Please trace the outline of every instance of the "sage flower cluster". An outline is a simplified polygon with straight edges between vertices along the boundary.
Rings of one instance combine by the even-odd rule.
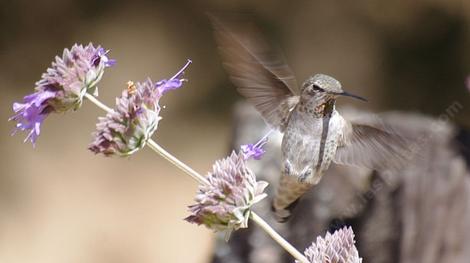
[[[264,190],[268,184],[263,181],[257,181],[254,173],[247,167],[245,157],[243,154],[233,151],[230,156],[224,159],[216,161],[213,167],[207,178],[208,184],[200,184],[198,193],[195,198],[196,203],[188,208],[192,214],[185,219],[189,222],[205,226],[215,231],[225,231],[227,240],[231,232],[240,228],[244,228],[248,227],[248,221],[252,206],[266,197]]]
[[[89,147],[90,150],[95,153],[101,153],[107,156],[113,155],[124,156],[129,156],[145,146],[146,143],[157,129],[160,118],[160,109],[159,100],[167,91],[179,88],[183,85],[182,75],[191,62],[190,60],[175,76],[168,80],[162,80],[154,83],[150,78],[143,82],[134,83],[130,81],[127,88],[122,93],[121,97],[116,99],[116,107],[104,117],[100,117],[96,127],[96,131],[93,135],[93,140]]]
[[[345,227],[336,231],[331,235],[328,231],[324,238],[320,237],[317,237],[316,242],[312,243],[312,245],[305,250],[304,254],[310,263],[361,263],[363,259],[358,256],[358,251],[355,245],[354,234],[351,227]]]
[[[92,92],[97,94],[97,85],[104,73],[105,68],[115,65],[115,60],[108,58],[106,50],[100,46],[96,47],[91,43],[86,46],[76,44],[70,49],[64,49],[62,57],[56,56],[55,60],[35,85],[35,92],[24,97],[23,102],[13,104],[13,109],[16,114],[8,120],[17,122],[13,135],[18,131],[29,131],[25,141],[30,140],[34,146],[40,132],[40,127],[43,122],[50,113],[61,113],[77,109],[81,106],[85,92]]]

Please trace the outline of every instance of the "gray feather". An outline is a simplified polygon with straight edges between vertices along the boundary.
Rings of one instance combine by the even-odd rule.
[[[218,19],[211,17],[215,31],[215,37],[218,44],[223,62],[228,72],[233,83],[237,86],[237,90],[252,103],[270,125],[283,131],[287,122],[289,114],[298,101],[300,97],[293,95],[297,93],[297,85],[296,80],[292,72],[281,57],[279,52],[272,50],[260,36],[259,32],[251,25],[244,23],[239,23],[235,26],[229,27]]]
[[[382,171],[388,169],[392,169],[396,170],[403,167],[414,155],[410,151],[408,141],[403,137],[391,131],[387,131],[383,129],[363,124],[357,124],[346,122],[342,139],[339,142],[334,162],[340,164],[352,165]]]

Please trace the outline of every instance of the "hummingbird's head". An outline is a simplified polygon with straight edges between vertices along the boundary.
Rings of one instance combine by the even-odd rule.
[[[310,77],[303,83],[301,92],[302,96],[309,97],[314,97],[326,100],[336,99],[340,95],[344,96],[348,96],[365,101],[367,100],[359,96],[346,92],[343,90],[340,82],[334,78],[330,76],[322,74],[317,74]]]

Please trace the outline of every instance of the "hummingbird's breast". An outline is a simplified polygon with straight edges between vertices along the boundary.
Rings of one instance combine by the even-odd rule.
[[[330,114],[319,117],[308,112],[295,110],[293,111],[283,137],[282,145],[283,172],[289,175],[296,176],[300,180],[315,184],[318,182],[322,175],[328,168],[336,152],[339,137],[342,131],[342,118],[337,111],[333,109]]]

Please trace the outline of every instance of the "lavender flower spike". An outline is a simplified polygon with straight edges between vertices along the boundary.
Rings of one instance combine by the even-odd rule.
[[[40,81],[36,82],[35,93],[25,96],[22,103],[14,103],[13,108],[15,115],[8,120],[18,121],[14,134],[18,131],[29,131],[25,141],[29,139],[34,145],[40,133],[40,126],[46,117],[53,112],[60,113],[65,112],[71,109],[75,110],[80,107],[85,93],[90,90],[96,92],[96,86],[103,74],[105,68],[112,65],[116,62],[106,56],[108,52],[101,47],[94,47],[91,43],[86,46],[76,44],[70,49],[64,49],[62,57],[56,56],[55,60],[43,75]]]
[[[246,165],[246,161],[243,155],[233,152],[230,156],[215,163],[213,167],[213,171],[207,177],[209,184],[199,186],[199,190],[195,198],[196,204],[188,207],[191,213],[185,220],[200,225],[202,224],[215,231],[226,231],[226,239],[227,241],[232,231],[247,227],[252,205],[263,199],[267,195],[263,192],[268,183],[261,181],[257,182],[254,174]]]
[[[180,74],[168,80],[163,80],[155,83],[148,79],[144,82],[135,84],[130,81],[126,90],[123,91],[121,97],[116,99],[116,107],[114,111],[109,113],[104,117],[100,117],[94,137],[89,149],[95,153],[101,153],[107,156],[113,155],[128,156],[143,148],[148,140],[156,130],[161,117],[159,116],[160,110],[159,101],[162,96],[167,90],[174,89],[181,87],[184,82],[180,79],[176,79],[183,73],[180,70]],[[192,62],[188,61],[183,70]]]
[[[310,263],[322,263],[326,262],[331,263],[361,263],[363,259],[359,257],[357,249],[354,244],[354,235],[353,231],[351,227],[343,227],[345,228],[336,231],[332,234],[328,233],[326,234],[325,238],[317,237],[316,243],[312,243],[310,247],[306,249],[304,253]]]

